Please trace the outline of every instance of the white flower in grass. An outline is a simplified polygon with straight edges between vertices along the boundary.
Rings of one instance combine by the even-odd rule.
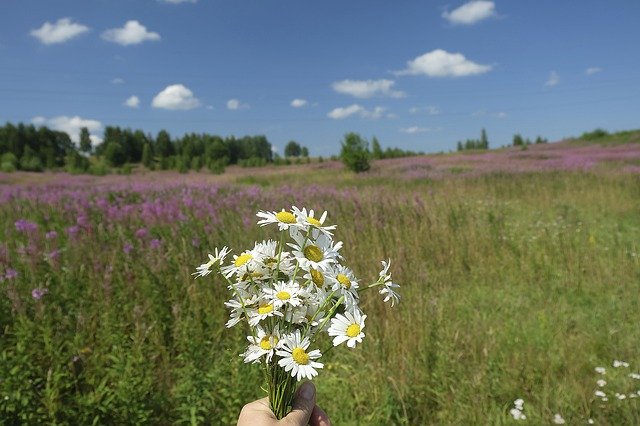
[[[594,392],[595,396],[596,396],[600,398],[606,398],[606,394],[602,391],[601,390],[597,390]]]
[[[388,272],[390,265],[390,259],[387,261],[381,261],[383,268],[379,275],[383,282],[382,287],[379,291],[380,294],[384,296],[383,302],[391,301],[391,306],[394,307],[396,303],[399,303],[400,297],[399,293],[395,290],[400,287],[400,285],[392,282],[391,276]]]
[[[341,257],[338,252],[342,245],[342,241],[334,244],[332,240],[324,234],[320,234],[317,239],[308,238],[304,235],[298,232],[291,232],[291,236],[296,243],[287,243],[293,250],[292,254],[297,260],[303,270],[308,271],[312,268],[318,270],[326,271]]]
[[[259,322],[269,317],[274,316],[278,316],[283,317],[283,313],[279,311],[275,308],[274,303],[270,301],[263,301],[259,303],[258,308],[252,308],[247,310],[247,314],[249,317],[248,321],[250,326],[257,326]]]
[[[273,304],[276,309],[279,309],[285,305],[287,305],[295,307],[301,305],[302,301],[301,296],[301,290],[299,286],[296,282],[290,281],[292,282],[279,282],[274,284],[273,288],[265,288],[264,291],[265,297]]]
[[[249,347],[243,355],[245,363],[253,363],[258,362],[261,357],[266,355],[266,361],[269,362],[274,354],[280,340],[278,325],[277,325],[271,333],[266,333],[262,327],[258,326],[256,328],[256,336],[246,336],[250,343]]]
[[[284,336],[281,342],[280,348],[275,354],[282,358],[278,361],[278,365],[284,368],[286,372],[291,372],[291,376],[296,378],[298,382],[304,378],[313,379],[318,373],[316,369],[323,368],[323,363],[313,361],[321,357],[321,353],[318,349],[307,352],[310,342],[308,337],[302,338],[300,330],[296,330],[294,333]]]
[[[623,400],[626,399],[626,395],[625,394],[615,393],[615,397],[619,400]]]
[[[514,401],[514,406],[519,410],[523,410],[524,400],[520,398],[519,398]]]
[[[301,210],[294,206],[293,205],[292,210],[301,228],[306,231],[311,228],[327,235],[332,235],[331,231],[335,229],[337,225],[333,225],[323,226],[327,216],[327,211],[324,212],[319,219],[315,218],[313,209],[307,213],[306,207]]]
[[[209,260],[208,262],[202,264],[196,268],[196,272],[191,275],[197,276],[194,278],[202,277],[206,276],[212,272],[212,268],[216,268],[221,266],[226,256],[230,251],[225,245],[219,252],[217,247],[216,249],[215,247],[214,254],[208,254]]]
[[[283,209],[279,212],[273,212],[259,211],[257,214],[258,217],[263,219],[256,222],[261,226],[265,226],[271,224],[277,224],[280,231],[289,229],[291,227],[299,227],[298,222],[296,216],[292,213]]]
[[[606,374],[606,369],[603,367],[595,367],[595,372],[599,373],[597,374],[602,374],[602,375]]]
[[[627,376],[629,377],[636,380],[640,380],[640,374],[636,373],[631,373]]]
[[[334,337],[332,345],[337,346],[347,341],[347,347],[353,348],[356,346],[356,343],[361,343],[365,335],[362,331],[365,326],[364,322],[367,316],[361,314],[357,309],[352,313],[348,311],[343,315],[338,313],[334,318],[331,319],[331,325],[328,330],[328,335]]]
[[[629,366],[629,364],[627,362],[618,360],[614,360],[613,363],[613,367],[616,368],[623,367],[628,368]]]
[[[597,383],[596,381],[598,387],[602,387],[606,386],[607,382],[605,380],[601,379],[599,379],[598,381],[597,379]]]
[[[510,410],[510,413],[515,420],[526,420],[526,415],[520,410],[516,408],[514,408]]]
[[[554,416],[553,421],[554,424],[565,424],[565,421],[563,417],[558,413],[557,412]]]

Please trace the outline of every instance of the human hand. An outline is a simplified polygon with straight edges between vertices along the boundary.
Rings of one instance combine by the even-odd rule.
[[[277,420],[270,408],[268,398],[264,398],[247,404],[243,407],[238,420],[237,426],[331,426],[331,423],[326,413],[319,407],[315,404],[316,396],[316,390],[314,385],[310,382],[306,382],[300,386],[293,402],[293,407],[291,412],[281,420]]]

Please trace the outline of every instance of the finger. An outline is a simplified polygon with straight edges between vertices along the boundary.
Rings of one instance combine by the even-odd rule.
[[[310,418],[309,422],[310,426],[331,426],[330,420],[327,414],[317,405],[315,405]]]
[[[306,426],[309,422],[312,413],[315,406],[315,399],[316,393],[315,386],[310,382],[305,382],[299,388],[293,403],[293,409],[282,421],[283,425],[298,426]]]
[[[277,419],[269,407],[269,398],[263,398],[247,404],[243,407],[238,420],[238,425],[250,425],[255,424],[254,420],[259,419],[268,421],[273,420],[274,424]]]

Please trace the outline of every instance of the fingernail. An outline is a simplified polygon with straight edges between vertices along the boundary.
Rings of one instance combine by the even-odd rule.
[[[306,382],[301,386],[300,391],[300,396],[305,399],[308,400],[312,400],[315,394],[315,388],[313,384],[309,382]]]

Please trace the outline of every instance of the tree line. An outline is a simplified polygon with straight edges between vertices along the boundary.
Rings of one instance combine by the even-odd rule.
[[[190,133],[178,138],[172,138],[167,131],[161,130],[155,137],[140,130],[124,129],[117,126],[109,126],[105,128],[103,142],[93,148],[89,130],[82,127],[77,147],[67,133],[50,129],[45,126],[37,128],[33,125],[6,123],[0,130],[0,168],[4,171],[22,170],[29,171],[41,171],[45,169],[63,168],[73,172],[105,172],[110,167],[122,168],[131,165],[142,164],[149,169],[188,171],[206,168],[216,173],[221,173],[227,165],[258,166],[264,165],[273,161],[272,145],[264,135],[237,137],[233,136],[223,137],[215,135]]]

